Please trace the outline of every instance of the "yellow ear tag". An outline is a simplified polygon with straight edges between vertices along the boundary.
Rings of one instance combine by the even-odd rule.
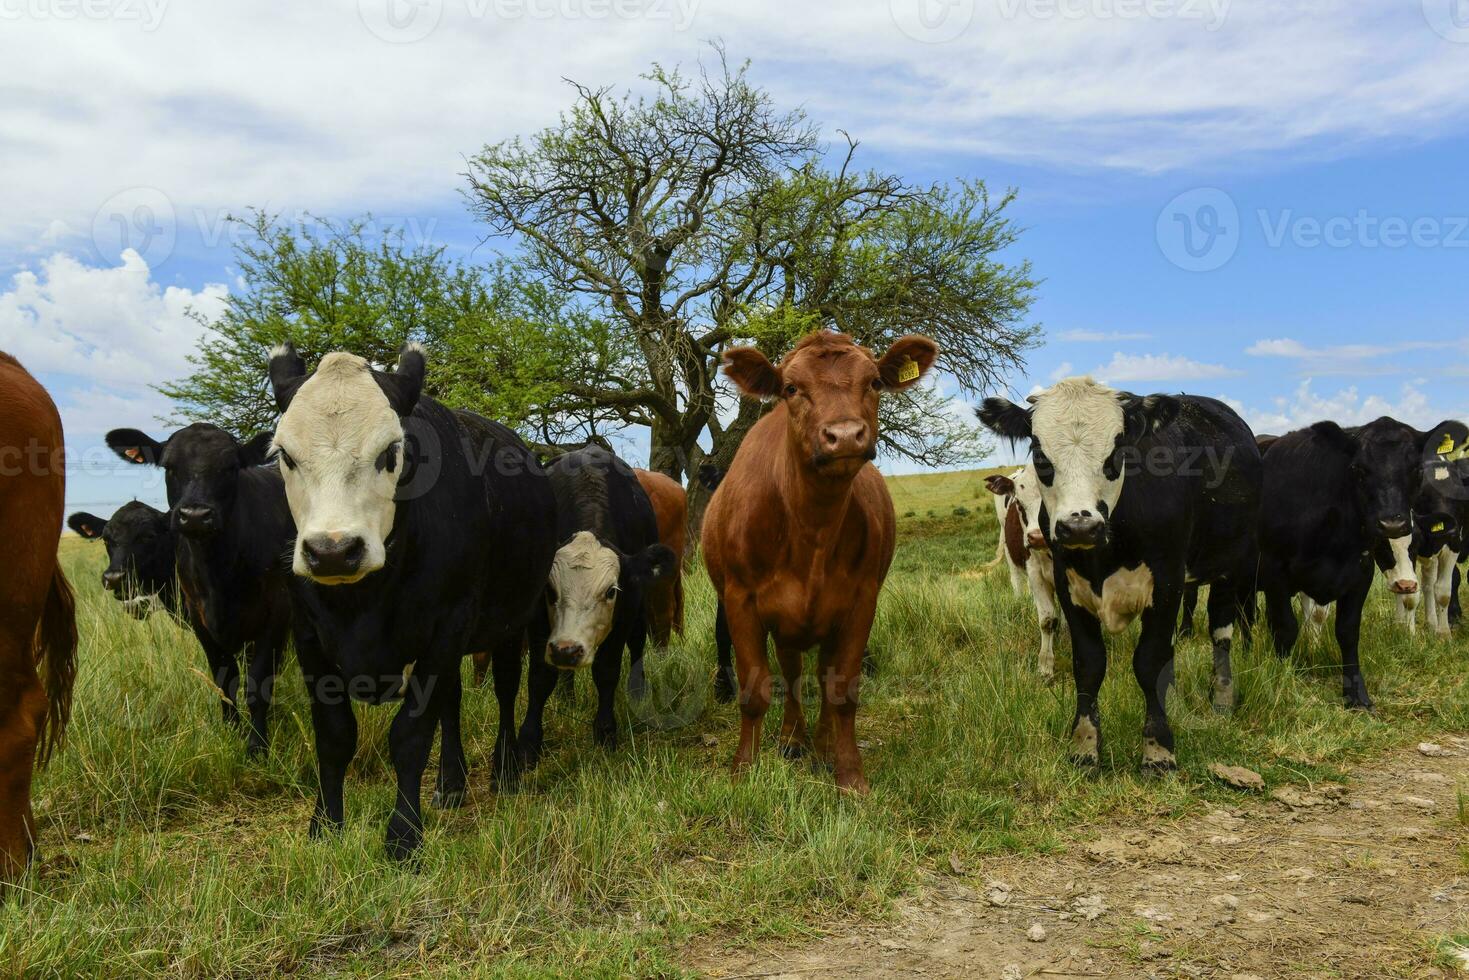
[[[911,357],[907,357],[900,366],[897,377],[899,383],[906,383],[914,380],[919,377],[921,372],[919,366]]]
[[[1436,452],[1437,455],[1444,455],[1453,451],[1455,447],[1454,439],[1451,434],[1446,433]]]
[[[1445,522],[1439,522],[1434,524],[1431,528],[1431,533],[1440,532],[1444,531],[1445,527]]]

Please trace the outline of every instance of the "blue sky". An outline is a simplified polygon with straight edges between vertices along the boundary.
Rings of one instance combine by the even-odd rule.
[[[974,176],[1021,191],[1012,216],[1027,229],[1011,257],[1029,259],[1042,282],[1033,311],[1047,338],[1008,388],[1018,396],[1068,373],[1091,373],[1133,391],[1191,391],[1228,398],[1259,431],[1277,431],[1328,416],[1350,423],[1388,412],[1424,427],[1469,409],[1469,0],[1380,2],[1193,0],[857,0],[792,4],[751,0],[348,0],[312,5],[261,2],[237,11],[195,0],[101,0],[83,10],[62,0],[30,0],[0,8],[0,61],[10,66],[0,112],[0,345],[31,365],[58,397],[72,446],[71,506],[107,513],[126,498],[162,502],[162,481],[100,452],[101,433],[118,424],[154,429],[168,406],[149,386],[178,375],[201,330],[184,312],[216,310],[235,282],[224,214],[254,206],[346,216],[368,211],[476,257],[489,254],[458,195],[464,153],[552,122],[569,97],[562,77],[626,88],[651,61],[691,64],[717,36],[785,106],[801,106],[833,136],[840,127],[861,140],[864,161],[921,182]]]

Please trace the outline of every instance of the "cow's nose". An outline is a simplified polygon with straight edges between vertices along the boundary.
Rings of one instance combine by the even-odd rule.
[[[357,536],[341,536],[317,535],[302,541],[302,550],[306,565],[313,576],[320,578],[352,577],[359,571],[366,551],[363,539]]]
[[[1054,534],[1057,542],[1066,548],[1093,548],[1102,542],[1105,529],[1105,522],[1099,518],[1086,513],[1072,515],[1056,523]]]
[[[555,641],[548,644],[549,660],[552,665],[561,668],[574,668],[581,665],[584,649],[580,643],[565,641]]]
[[[123,572],[109,569],[102,574],[102,582],[105,589],[114,592],[120,591],[125,577]]]
[[[1409,523],[1405,518],[1399,517],[1380,519],[1379,526],[1383,534],[1389,538],[1401,537],[1409,533]]]
[[[859,420],[839,421],[822,426],[821,433],[822,447],[825,452],[832,455],[861,452],[866,450],[867,427],[865,422]]]
[[[203,506],[188,505],[178,507],[179,528],[183,531],[204,531],[211,530],[214,525],[214,512],[211,507]]]
[[[1032,530],[1027,533],[1026,538],[1027,546],[1031,549],[1039,550],[1044,549],[1046,545],[1043,533],[1039,530]]]

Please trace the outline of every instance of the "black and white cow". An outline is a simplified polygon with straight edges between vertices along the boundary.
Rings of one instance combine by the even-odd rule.
[[[555,548],[555,504],[549,482],[534,455],[508,427],[467,412],[452,411],[421,393],[426,364],[418,345],[405,346],[394,373],[377,372],[361,357],[342,352],[327,354],[309,376],[301,357],[288,344],[271,352],[270,378],[282,416],[274,439],[286,495],[299,532],[290,558],[302,611],[297,647],[312,705],[320,783],[311,829],[314,835],[342,825],[344,775],[356,750],[357,728],[350,699],[376,703],[402,699],[388,735],[398,794],[386,835],[389,855],[408,858],[422,843],[421,783],[436,728],[443,733],[435,806],[461,805],[468,771],[460,735],[461,657],[490,650],[500,716],[495,751],[495,778],[504,787],[522,768],[515,740],[514,710],[520,681],[522,639],[539,606]]]
[[[1214,650],[1213,701],[1216,710],[1229,711],[1236,703],[1229,648],[1243,597],[1252,594],[1255,559],[1254,529],[1260,508],[1260,456],[1249,428],[1226,404],[1199,396],[1136,395],[1111,389],[1088,378],[1069,378],[1032,397],[1030,410],[1000,398],[986,398],[978,416],[995,433],[1013,440],[1029,439],[1043,504],[1041,526],[1055,563],[1057,594],[1072,637],[1077,706],[1071,732],[1071,755],[1081,763],[1099,764],[1103,749],[1097,698],[1107,665],[1102,631],[1119,632],[1140,615],[1142,628],[1132,667],[1146,700],[1142,767],[1149,772],[1176,769],[1173,736],[1165,711],[1165,694],[1171,680],[1174,636],[1183,589],[1189,580],[1211,583],[1208,611]]]
[[[188,622],[178,594],[175,560],[176,539],[168,514],[139,501],[132,501],[119,508],[109,520],[84,512],[73,513],[68,519],[68,526],[83,539],[103,541],[109,561],[101,576],[102,584],[134,618],[145,619],[155,608],[161,608]]]
[[[1410,633],[1416,628],[1416,605],[1423,607],[1428,628],[1440,636],[1448,636],[1450,632],[1449,614],[1453,598],[1453,577],[1459,557],[1469,543],[1466,527],[1469,522],[1469,461],[1464,455],[1469,437],[1469,428],[1459,423],[1445,423],[1438,428],[1425,446],[1424,481],[1412,509],[1413,526],[1411,552],[1419,578],[1421,601],[1414,595],[1398,595],[1399,619],[1407,623]],[[1383,549],[1378,548],[1380,567]]]
[[[614,699],[626,648],[630,656],[629,694],[638,698],[645,694],[641,662],[648,629],[644,599],[648,584],[672,572],[678,558],[660,542],[653,507],[627,464],[606,449],[591,445],[555,458],[546,468],[556,500],[558,549],[552,562],[546,596],[549,625],[546,644],[531,649],[527,709],[519,741],[527,764],[538,762],[543,743],[542,719],[545,703],[562,673],[591,667],[599,699],[592,734],[598,744],[613,748],[617,740]]]
[[[1029,591],[1035,608],[1041,635],[1038,667],[1043,680],[1050,681],[1054,675],[1054,639],[1058,624],[1056,604],[1054,564],[1040,522],[1042,507],[1039,480],[1032,465],[1028,465],[1007,476],[997,475],[986,478],[986,488],[996,497],[997,509],[1002,508],[1000,519],[1000,555],[1011,572],[1012,588],[1019,594],[1014,582],[1017,576]]]
[[[1401,595],[1418,591],[1417,573],[1410,552],[1412,524],[1411,507],[1422,486],[1424,448],[1431,436],[1386,416],[1364,426],[1346,429],[1328,420],[1280,437],[1265,455],[1265,496],[1272,504],[1263,510],[1260,525],[1260,588],[1265,594],[1269,619],[1277,654],[1288,656],[1300,632],[1291,600],[1298,591],[1317,605],[1336,604],[1335,633],[1341,649],[1344,699],[1348,708],[1372,707],[1361,672],[1358,649],[1362,609],[1374,577],[1374,554],[1387,563],[1391,591]]]
[[[240,658],[246,661],[244,700],[249,713],[248,752],[259,755],[267,747],[267,720],[275,681],[292,627],[289,575],[284,559],[294,532],[280,477],[272,467],[264,466],[271,433],[263,433],[242,446],[231,434],[213,425],[196,422],[160,442],[135,429],[115,429],[106,435],[107,444],[128,463],[161,467],[165,473],[171,531],[175,537],[174,559],[185,616],[204,650],[213,681],[223,695],[222,711],[226,721],[239,723]]]

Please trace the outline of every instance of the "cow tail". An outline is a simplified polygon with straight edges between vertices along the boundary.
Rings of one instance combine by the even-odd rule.
[[[55,750],[61,745],[70,716],[77,665],[77,638],[74,596],[59,563],[54,570],[43,613],[35,634],[33,645],[36,661],[49,703],[39,731],[37,759],[39,765],[45,765]]]

